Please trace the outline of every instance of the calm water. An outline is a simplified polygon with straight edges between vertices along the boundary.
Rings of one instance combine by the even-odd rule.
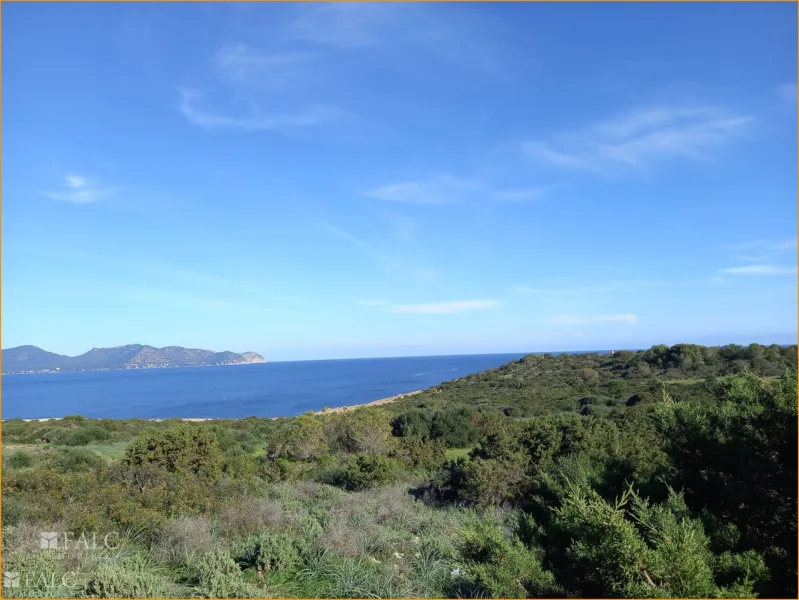
[[[364,403],[436,385],[442,382],[502,365],[523,356],[523,354],[481,355],[306,361],[211,367],[24,375],[3,375],[2,380],[2,418],[49,418],[75,414],[98,418],[135,418],[208,417],[227,418],[293,416],[310,410]]]

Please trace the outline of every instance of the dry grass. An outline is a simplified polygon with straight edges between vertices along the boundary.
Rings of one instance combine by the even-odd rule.
[[[3,530],[2,542],[4,551],[13,551],[30,552],[40,549],[41,532],[50,532],[54,531],[60,534],[66,530],[65,523],[34,524],[36,523],[23,523],[18,526],[12,527],[4,527]]]
[[[179,563],[189,554],[206,552],[214,547],[216,541],[211,520],[206,517],[179,517],[164,526],[153,549],[155,555],[161,560],[172,563]]]

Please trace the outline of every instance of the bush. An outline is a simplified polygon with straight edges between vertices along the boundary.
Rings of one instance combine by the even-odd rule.
[[[9,456],[8,461],[9,466],[14,469],[19,469],[31,467],[34,463],[34,459],[30,453],[21,450],[14,453]]]
[[[720,561],[709,551],[709,541],[700,522],[691,518],[682,496],[670,490],[666,502],[652,505],[642,499],[630,487],[617,502],[607,503],[592,489],[570,486],[560,508],[555,509],[556,520],[550,541],[558,544],[560,548],[547,548],[551,555],[562,552],[558,561],[560,580],[571,581],[574,594],[593,597],[725,597],[731,594],[752,597],[755,589],[766,572],[761,558],[752,555]],[[715,579],[725,574],[731,585],[728,589],[719,588]]]
[[[367,454],[350,458],[344,470],[338,474],[334,483],[349,490],[356,490],[367,489],[396,482],[401,468],[398,460],[384,456]]]
[[[392,429],[395,436],[404,438],[417,437],[423,440],[436,440],[441,442],[447,447],[465,447],[475,443],[481,434],[474,422],[474,409],[467,407],[449,407],[436,410],[414,408],[396,417],[392,422]]]
[[[227,551],[217,549],[203,555],[190,570],[191,574],[189,581],[195,585],[202,597],[209,598],[253,598],[258,597],[257,590],[248,585],[244,582],[240,568]]]
[[[56,443],[69,446],[73,446],[86,445],[90,443],[108,440],[111,436],[109,432],[104,428],[95,426],[88,426],[86,427],[81,427],[64,435],[64,436],[58,439]]]
[[[19,523],[24,513],[25,507],[24,503],[17,496],[13,496],[3,493],[2,506],[2,522],[4,527],[7,525],[14,526]]]
[[[100,469],[106,466],[105,460],[98,454],[87,449],[81,448],[63,448],[56,452],[48,461],[51,466],[56,469],[63,472],[75,472],[92,471]]]
[[[334,414],[326,417],[325,422],[326,435],[332,449],[349,453],[368,454],[386,454],[391,450],[393,441],[390,414],[385,409],[367,409]]]
[[[191,474],[210,481],[216,481],[221,476],[223,457],[217,438],[208,430],[194,424],[178,423],[165,430],[147,433],[140,436],[128,447],[123,461],[126,466],[154,465],[171,473]]]
[[[280,533],[269,532],[250,537],[237,545],[233,552],[234,559],[244,569],[253,567],[260,571],[289,571],[299,563],[299,554],[291,537]]]
[[[437,440],[426,441],[418,437],[402,437],[392,455],[401,460],[410,468],[421,471],[425,471],[441,465],[445,457],[445,449],[443,444]]]
[[[127,560],[110,562],[102,562],[90,577],[85,589],[85,593],[90,596],[105,598],[120,598],[167,597],[175,595],[176,587],[160,574],[153,570],[147,560],[137,554]]]
[[[485,594],[495,598],[561,597],[564,592],[557,586],[553,574],[543,569],[537,556],[529,550],[518,540],[511,541],[506,538],[501,527],[491,523],[481,522],[473,529],[465,531],[460,553],[466,562],[465,579],[473,597]]]
[[[524,455],[516,454],[507,458],[497,459],[489,459],[477,458],[462,463],[461,472],[455,477],[459,481],[458,488],[458,499],[470,505],[483,506],[499,506],[507,504],[515,504],[525,491],[529,461]]]

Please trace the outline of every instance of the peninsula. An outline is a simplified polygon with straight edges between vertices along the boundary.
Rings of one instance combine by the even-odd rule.
[[[265,363],[265,359],[259,354],[252,352],[236,353],[227,351],[221,352],[172,346],[160,348],[138,344],[108,348],[95,348],[83,354],[73,357],[51,353],[35,346],[22,346],[2,350],[2,374],[10,374],[67,372],[189,367]]]

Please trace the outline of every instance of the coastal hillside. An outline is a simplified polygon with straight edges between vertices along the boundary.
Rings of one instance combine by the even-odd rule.
[[[656,346],[644,352],[547,356],[535,355],[386,403],[295,417],[208,420],[203,422],[91,419],[75,415],[45,422],[14,420],[3,422],[2,522],[4,570],[22,573],[48,572],[48,581],[4,590],[4,597],[409,598],[668,598],[797,597],[797,397],[796,346]],[[94,532],[115,532],[112,548],[101,543],[89,553],[76,541]],[[39,548],[41,531],[58,532],[58,551]]]
[[[2,350],[2,373],[26,373],[68,371],[82,371],[200,366],[228,365],[266,362],[263,357],[253,352],[246,352],[241,354],[230,352],[216,352],[198,349],[189,349],[175,346],[160,348],[145,345],[135,344],[110,348],[95,348],[81,355],[73,357],[51,353],[34,346],[23,346]]]
[[[797,366],[797,346],[751,344],[747,346],[733,344],[715,347],[690,344],[677,344],[673,346],[657,345],[645,351],[615,351],[611,353],[549,354],[531,354],[500,367],[443,383],[395,405],[392,410],[399,411],[415,405],[430,407],[447,404],[463,405],[484,410],[498,410],[514,416],[537,416],[561,412],[607,412],[613,408],[645,403],[661,398],[664,386],[670,395],[676,398],[710,399],[713,393],[711,385],[716,378],[747,371],[766,378],[776,377]]]

